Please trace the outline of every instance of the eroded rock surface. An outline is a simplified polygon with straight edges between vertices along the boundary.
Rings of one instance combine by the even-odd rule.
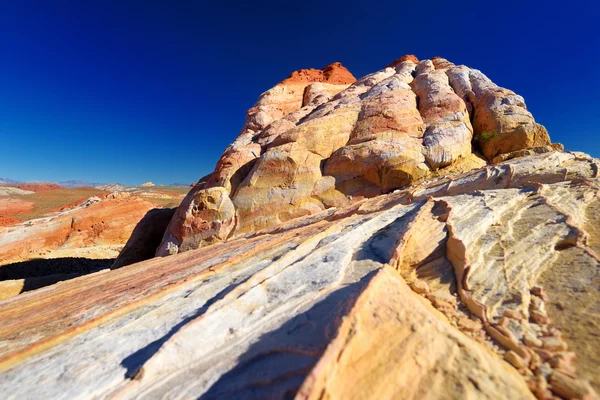
[[[441,176],[464,172],[483,165],[525,155],[534,148],[538,152],[555,150],[544,127],[538,124],[527,110],[523,98],[511,91],[496,85],[481,72],[438,57],[420,62],[415,56],[403,56],[385,68],[357,80],[338,62],[321,69],[299,70],[261,95],[256,104],[248,110],[245,124],[236,140],[227,148],[211,174],[196,185],[176,212],[156,253],[160,256],[171,255],[283,223],[294,218],[318,213],[331,207],[339,207]],[[209,214],[200,210],[216,210]]]
[[[38,218],[10,226],[0,227],[0,265],[26,260],[43,256],[52,251],[56,257],[77,256],[78,249],[87,248],[95,246],[107,246],[106,250],[110,253],[108,258],[115,257],[121,248],[127,241],[139,220],[151,209],[155,207],[152,203],[126,193],[107,194],[104,199],[97,197],[92,197],[79,205],[43,218]]]
[[[551,152],[518,158],[421,183],[391,193],[317,211],[273,227],[241,235],[194,250],[77,278],[0,302],[0,391],[8,398],[398,398],[596,398],[594,391],[600,389],[598,370],[600,238],[600,161],[580,153]]]

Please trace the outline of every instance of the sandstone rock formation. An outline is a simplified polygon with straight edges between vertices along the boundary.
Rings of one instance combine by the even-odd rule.
[[[28,282],[35,287],[53,285],[14,297],[27,282],[5,281],[0,291],[0,319],[0,392],[11,398],[244,398],[351,399],[426,398],[595,399],[600,388],[600,227],[600,161],[581,153],[563,152],[527,110],[522,97],[493,83],[480,72],[438,57],[424,61],[405,55],[381,70],[357,80],[338,62],[319,70],[299,70],[263,94],[247,114],[242,132],[223,154],[212,173],[198,180],[176,210],[148,210],[148,202],[133,193],[121,193],[79,204],[46,219],[0,229],[0,260],[29,257],[43,246],[74,248],[107,240],[142,218],[111,270],[90,266],[84,276],[48,277],[48,282]],[[111,222],[122,226],[111,234]]]
[[[173,208],[180,204],[188,190],[184,187],[148,187],[142,188],[121,186],[122,190],[104,190],[87,187],[69,188],[64,188],[51,184],[25,184],[36,192],[23,190],[12,186],[0,187],[0,226],[9,226],[72,209],[84,204],[91,197],[97,197],[101,200],[116,198],[125,198],[129,196],[135,196],[144,198],[158,208]]]
[[[30,201],[20,198],[0,198],[0,214],[7,214],[9,215],[16,214],[28,211],[32,209],[34,205],[34,202]]]
[[[0,188],[0,299],[7,298],[67,279],[109,268],[117,268],[124,265],[153,257],[176,205],[183,199],[185,188],[147,188],[142,191],[106,192],[91,188],[54,188],[50,185],[35,185],[36,192],[27,191],[14,187]],[[118,254],[120,258],[114,262]]]
[[[175,209],[167,208],[155,208],[148,211],[140,221],[136,225],[127,242],[110,268],[118,268],[141,261],[153,258],[155,250],[162,240],[162,236],[175,212]]]
[[[90,188],[67,189],[59,187],[54,184],[40,184],[29,183],[20,185],[31,190],[26,190],[14,186],[0,187],[0,220],[0,224],[5,226],[12,225],[29,220],[41,217],[57,211],[62,211],[81,204],[91,197],[102,194],[101,191]]]
[[[151,258],[173,213],[172,209],[159,209],[152,203],[130,193],[125,192],[106,194],[60,207],[59,211],[44,217],[21,222],[15,218],[0,217],[0,299],[12,297],[31,290],[85,274],[107,268],[115,268],[144,259]],[[119,258],[113,265],[113,260],[118,254]],[[35,203],[29,202],[30,207]],[[20,199],[7,199],[15,201]]]
[[[58,184],[52,183],[19,183],[10,186],[12,186],[19,189],[34,192],[41,192],[59,189],[62,188]]]
[[[24,190],[20,188],[14,187],[0,187],[0,197],[16,196],[20,196],[24,195],[33,194],[34,192],[30,190]]]
[[[175,213],[155,254],[162,256],[196,248],[262,229],[276,226],[294,218],[318,213],[331,207],[345,206],[364,198],[369,198],[444,175],[454,174],[520,156],[529,151],[538,152],[562,149],[559,145],[552,145],[544,127],[536,123],[526,108],[523,98],[511,91],[496,85],[478,70],[456,65],[439,57],[421,61],[413,56],[404,56],[383,69],[357,80],[338,62],[319,70],[303,70],[292,73],[289,77],[261,95],[257,103],[247,113],[245,125],[236,140],[225,151],[211,174],[198,182]]]
[[[600,293],[600,161],[583,154],[551,151],[517,158],[425,182],[371,198],[356,199],[347,205],[327,208],[260,231],[243,234],[194,250],[81,277],[0,302],[0,391],[8,398],[347,398],[431,398],[592,399],[600,386],[597,370],[600,363]],[[196,191],[212,208],[200,209],[186,204],[192,222],[222,236],[231,204],[224,201],[225,187],[213,187],[211,192]],[[410,134],[411,138],[431,132],[462,131],[454,137],[458,145],[469,130],[465,119],[458,116],[442,126],[434,116]],[[311,176],[311,170],[300,170],[291,176],[299,189]],[[421,155],[448,159],[456,154],[433,151]],[[263,155],[253,169],[271,172]],[[269,163],[277,169],[286,162],[272,154]],[[275,190],[287,182],[271,178]],[[253,173],[255,185],[268,185]]]
[[[155,205],[138,197],[129,198],[129,194],[125,197],[117,194],[107,196],[104,200],[94,196],[76,207],[50,216],[36,219],[15,225],[0,228],[0,265],[36,258],[49,252],[61,250],[63,256],[80,248],[92,246],[113,246],[111,257],[115,256],[128,239],[139,220]]]
[[[0,227],[4,226],[8,226],[16,224],[20,222],[16,217],[10,216],[4,216],[0,215]]]
[[[209,176],[201,178],[199,182],[190,192],[176,212],[157,252],[161,255],[167,255],[185,249],[195,248],[201,245],[226,238],[235,226],[235,207],[231,200],[231,196],[248,176],[265,148],[275,139],[295,142],[294,135],[302,135],[304,142],[316,139],[323,139],[318,133],[324,126],[305,126],[299,131],[289,131],[303,118],[318,106],[349,86],[355,79],[350,72],[339,63],[334,63],[320,70],[309,69],[297,71],[271,89],[262,94],[256,104],[248,110],[245,123],[239,136],[225,151],[218,162],[215,171]],[[264,168],[278,168],[278,155],[286,158],[282,160],[291,174],[295,164],[294,157],[307,157],[307,151],[300,145],[299,152],[287,151],[274,152]],[[340,130],[337,125],[342,122],[339,117],[329,121],[332,130]],[[321,147],[335,147],[337,143],[324,143]],[[216,219],[206,220],[208,214]],[[286,159],[290,152],[290,161]]]

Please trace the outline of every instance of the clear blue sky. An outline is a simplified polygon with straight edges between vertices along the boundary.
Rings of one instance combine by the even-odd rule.
[[[297,68],[320,67],[339,60],[358,77],[381,68],[399,56],[412,52],[421,59],[437,55],[481,70],[497,83],[523,95],[536,120],[547,127],[554,141],[564,143],[567,149],[582,150],[600,158],[600,27],[600,8],[592,2],[464,1],[274,1],[61,1],[0,0],[0,176],[23,180],[63,181],[73,179],[134,184],[151,180],[156,183],[193,182],[211,170],[225,147],[236,137],[244,121],[245,112],[263,92]]]

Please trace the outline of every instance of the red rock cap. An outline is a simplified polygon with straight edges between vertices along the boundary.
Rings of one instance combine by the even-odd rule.
[[[419,62],[418,58],[414,55],[410,54],[406,55],[405,55],[397,59],[385,67],[391,67],[402,62],[406,61],[410,61],[416,64],[420,63]]]
[[[321,70],[313,69],[303,69],[292,72],[287,78],[278,84],[284,84],[302,82],[321,82],[333,84],[350,84],[356,81],[356,78],[339,62],[335,62],[328,65]]]

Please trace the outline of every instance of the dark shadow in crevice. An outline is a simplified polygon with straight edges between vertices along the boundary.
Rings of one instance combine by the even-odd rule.
[[[230,193],[230,198],[234,198],[236,194],[238,188],[250,174],[255,165],[259,159],[260,156],[252,160],[239,167],[229,180],[231,186]]]
[[[389,262],[392,258],[402,235],[408,230],[410,224],[417,216],[420,206],[415,206],[405,214],[397,218],[392,222],[379,230],[374,234],[360,247],[355,255],[355,260],[359,261],[364,260],[372,260],[384,264]]]
[[[160,244],[170,221],[175,213],[176,208],[156,208],[148,211],[141,220],[137,223],[128,240],[110,269],[115,269],[135,263],[154,258],[156,250]]]
[[[114,259],[90,259],[79,257],[68,257],[64,258],[44,259],[33,259],[0,266],[0,281],[15,279],[37,278],[46,277],[51,275],[74,274],[79,274],[79,275],[92,273],[109,267],[113,263]]]
[[[193,320],[204,314],[211,306],[225,297],[229,293],[241,284],[247,281],[252,276],[248,276],[247,278],[239,281],[228,286],[206,302],[203,306],[171,328],[168,333],[151,343],[133,353],[121,361],[121,366],[126,369],[125,378],[130,379],[134,379],[142,373],[142,367],[160,348],[163,344],[173,336],[184,326]]]
[[[35,259],[0,266],[0,281],[24,279],[23,286],[20,293],[40,288],[60,282],[109,268],[115,259],[90,259],[78,257],[71,258]]]
[[[343,178],[335,176],[335,189],[337,190],[346,196],[351,197],[357,197],[372,198],[382,194],[381,188],[368,180],[362,176],[356,176],[349,178],[343,177]]]
[[[231,370],[220,377],[198,400],[220,399],[224,398],[247,399],[272,398],[292,399],[312,369],[320,359],[329,344],[337,335],[343,319],[350,311],[358,298],[377,271],[372,271],[357,282],[344,287],[332,293],[306,311],[296,316],[277,329],[261,336],[237,361],[237,365]]]

